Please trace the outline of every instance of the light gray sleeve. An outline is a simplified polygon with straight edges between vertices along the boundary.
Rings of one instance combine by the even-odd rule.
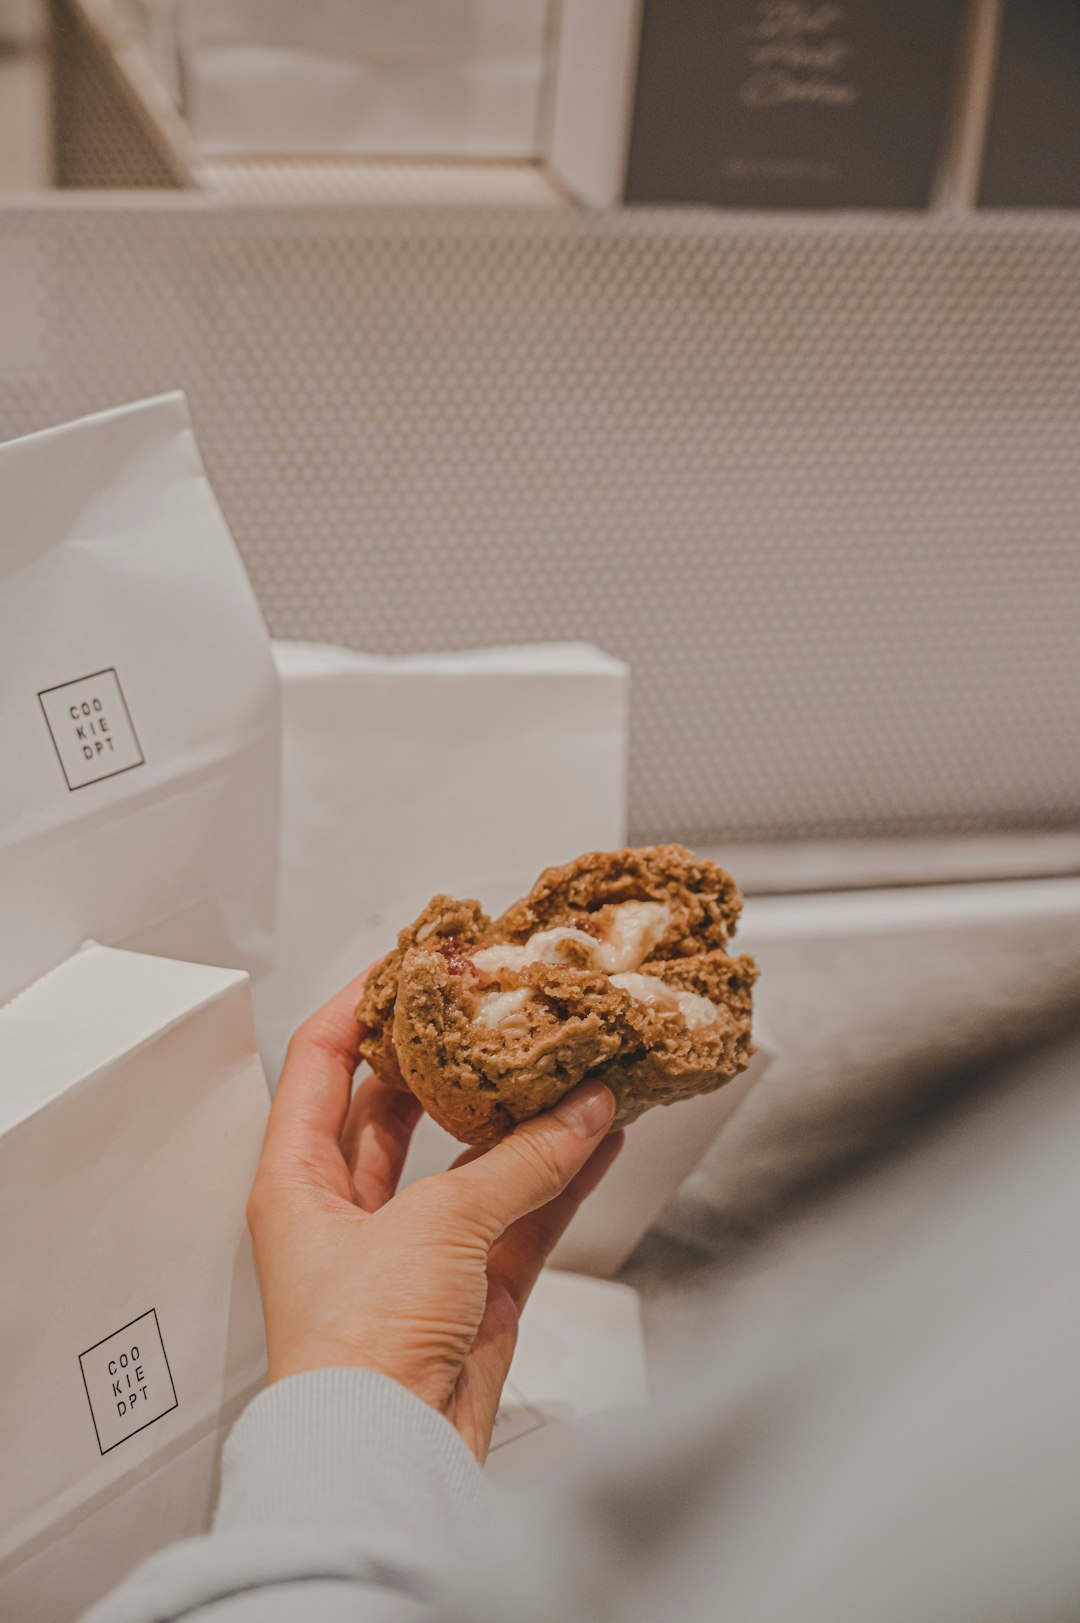
[[[87,1614],[84,1623],[276,1623],[303,1617],[305,1623],[411,1623],[427,1614],[429,1599],[478,1548],[487,1516],[483,1474],[462,1439],[444,1418],[391,1379],[366,1371],[331,1369],[282,1380],[261,1393],[243,1413],[226,1442],[222,1463],[222,1484],[213,1530],[203,1537],[182,1542],[151,1559]]]
[[[625,1623],[911,1623],[1059,1623],[1080,1617],[1080,1382],[1080,1277],[1075,1260],[1080,1223],[1080,1036],[1071,1046],[1018,1068],[1007,1089],[988,1078],[976,1104],[898,1164],[818,1213],[710,1306],[716,1316],[660,1375],[654,1416],[611,1416],[612,1434],[534,1497],[505,1494],[490,1524],[483,1520],[483,1478],[452,1427],[392,1382],[341,1370],[279,1384],[252,1403],[228,1442],[216,1531],[155,1559],[85,1621],[92,1623],[455,1623],[594,1623],[599,1616]]]
[[[588,1451],[576,1471],[493,1527],[487,1560],[443,1607],[439,1623],[596,1623],[668,1623],[1063,1623],[1080,1618],[1080,1269],[1077,1258],[1080,1229],[1080,1034],[1070,1044],[993,1075],[979,1067],[965,1109],[910,1146],[902,1159],[815,1209],[738,1279],[692,1309],[704,1316],[679,1356],[652,1370],[656,1414],[615,1423],[604,1447]]]

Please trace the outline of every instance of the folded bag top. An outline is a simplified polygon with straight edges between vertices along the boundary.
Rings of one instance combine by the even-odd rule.
[[[0,446],[0,954],[0,1001],[15,994],[88,939],[256,971],[268,960],[274,916],[279,813],[279,693],[268,636],[243,565],[204,472],[183,395],[173,394],[96,415]]]

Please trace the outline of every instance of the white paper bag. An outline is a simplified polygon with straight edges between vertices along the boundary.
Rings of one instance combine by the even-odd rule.
[[[269,640],[238,554],[206,479],[182,395],[175,394],[90,417],[0,447],[0,1001],[54,966],[87,939],[257,970],[269,957],[276,882],[279,803],[279,702]]]
[[[591,849],[619,846],[625,841],[628,674],[625,665],[585,645],[545,645],[392,659],[327,647],[283,643],[274,646],[283,685],[284,789],[278,949],[275,970],[256,987],[256,1017],[267,1072],[275,1081],[288,1037],[302,1019],[393,944],[397,932],[440,890],[452,888],[459,876],[502,869],[535,877],[543,867]]]
[[[745,1071],[714,1092],[649,1110],[627,1129],[624,1146],[612,1168],[576,1215],[551,1255],[553,1267],[605,1279],[615,1275],[694,1169],[773,1060],[772,1046],[757,1022],[753,1033],[757,1050]],[[425,1114],[415,1130],[403,1173],[402,1186],[447,1168],[461,1152],[461,1145]]]
[[[0,1322],[0,1616],[23,1623],[66,1623],[156,1548],[204,1529],[210,1515],[221,1435],[261,1381],[265,1358],[261,1311],[244,1211],[268,1111],[268,1094],[256,1051],[247,977],[239,972],[182,963],[89,945],[0,1010],[0,1278],[4,1306]]]
[[[177,0],[176,18],[185,111],[196,143],[206,156],[309,153],[381,156],[534,158],[538,145],[538,105],[545,62],[549,0],[326,0],[309,0],[301,7],[288,0]]]
[[[632,1288],[545,1268],[526,1305],[486,1464],[486,1475],[500,1488],[532,1485],[586,1443],[591,1428],[623,1412],[642,1408],[649,1402],[639,1297]]]

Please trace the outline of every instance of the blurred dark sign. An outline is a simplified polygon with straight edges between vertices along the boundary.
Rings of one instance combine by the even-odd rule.
[[[1007,0],[1000,42],[997,73],[985,151],[979,202],[988,206],[1080,206],[1080,0]]]
[[[964,0],[844,0],[679,0],[645,0],[626,192],[628,201],[709,203],[754,207],[926,207],[930,199],[953,101],[965,13]]]

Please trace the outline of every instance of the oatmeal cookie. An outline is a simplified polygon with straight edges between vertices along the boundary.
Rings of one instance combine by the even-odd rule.
[[[437,1122],[464,1143],[491,1144],[514,1124],[548,1108],[585,1077],[603,1081],[617,1097],[614,1127],[625,1125],[650,1107],[717,1088],[744,1068],[753,1050],[750,1031],[755,963],[726,951],[742,903],[733,881],[721,868],[676,845],[586,855],[542,874],[530,893],[493,922],[476,902],[436,896],[369,980],[356,1015],[366,1029],[360,1053],[384,1081],[413,1091]]]

